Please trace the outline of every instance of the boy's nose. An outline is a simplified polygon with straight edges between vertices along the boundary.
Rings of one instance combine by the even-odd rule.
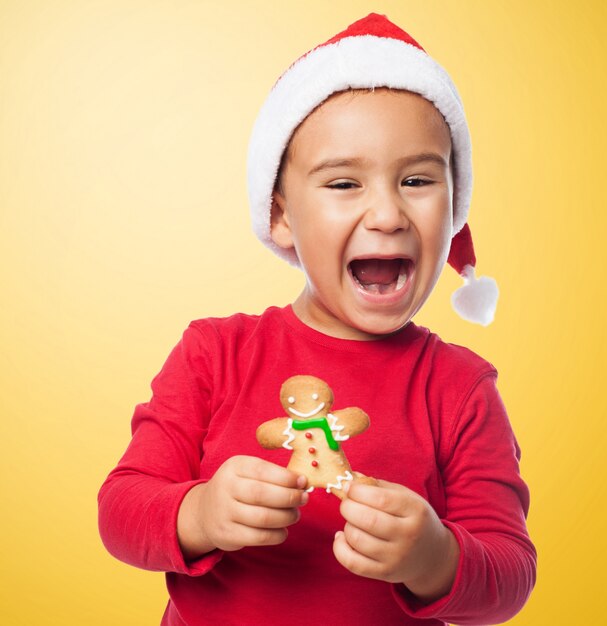
[[[369,201],[368,207],[365,213],[364,222],[365,227],[370,230],[378,230],[389,233],[408,228],[409,224],[409,220],[406,214],[403,200],[399,194],[390,192],[376,193]]]

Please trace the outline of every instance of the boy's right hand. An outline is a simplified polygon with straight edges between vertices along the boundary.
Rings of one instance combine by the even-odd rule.
[[[245,456],[235,456],[226,461],[209,481],[195,486],[185,495],[178,513],[177,532],[180,545],[186,560],[193,560],[216,548],[227,551],[233,551],[248,546],[276,545],[284,542],[288,534],[287,527],[298,521],[300,516],[299,507],[306,504],[309,496],[305,489],[307,480],[285,468],[255,457]]]

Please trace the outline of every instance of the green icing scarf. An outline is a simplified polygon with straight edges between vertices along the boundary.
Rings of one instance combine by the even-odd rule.
[[[310,428],[321,428],[325,435],[328,444],[331,449],[335,451],[339,450],[339,445],[334,436],[326,418],[322,417],[318,418],[303,420],[292,420],[292,428],[299,431],[306,430]]]

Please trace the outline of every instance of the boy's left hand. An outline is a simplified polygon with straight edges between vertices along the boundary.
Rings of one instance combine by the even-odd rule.
[[[344,529],[336,534],[333,549],[336,558],[347,569],[358,575],[394,583],[403,583],[418,599],[430,603],[448,593],[452,587],[459,558],[459,546],[454,536],[441,522],[431,505],[422,497],[404,486],[380,480],[377,486],[362,484],[355,481],[349,485],[346,498],[341,503],[340,511],[346,521]]]

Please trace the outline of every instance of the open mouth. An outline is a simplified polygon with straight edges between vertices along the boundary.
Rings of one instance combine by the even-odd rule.
[[[355,259],[349,263],[348,270],[356,285],[367,293],[383,295],[396,292],[404,286],[413,269],[413,260],[406,258],[393,258],[389,259],[370,258],[366,259]]]

